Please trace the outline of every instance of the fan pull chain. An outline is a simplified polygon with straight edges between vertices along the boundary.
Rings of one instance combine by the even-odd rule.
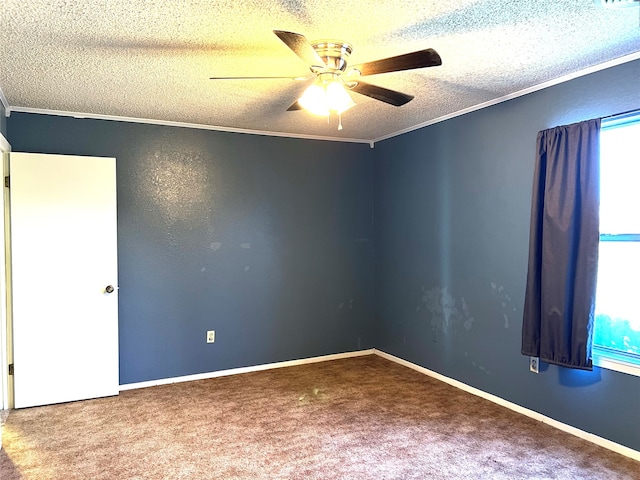
[[[338,114],[339,122],[338,129],[339,131],[343,130],[343,127],[341,119],[341,113]]]

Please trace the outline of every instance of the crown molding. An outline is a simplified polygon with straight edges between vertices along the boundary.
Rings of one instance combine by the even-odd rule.
[[[329,137],[299,134],[295,134],[267,131],[262,131],[238,128],[172,121],[150,119],[131,117],[99,114],[80,112],[75,112],[15,106],[11,106],[11,112],[15,112],[70,117],[81,119],[92,119],[167,126],[217,131],[231,133],[236,133],[265,136],[313,140],[330,141],[348,143],[355,143],[370,144],[373,149],[372,140],[352,138]]]
[[[546,82],[479,104],[467,108],[444,116],[439,117],[417,125],[374,139],[371,143],[375,143],[402,135],[432,125],[460,116],[514,99],[553,86],[593,73],[613,67],[636,60],[640,59],[640,51],[634,53],[568,74]]]

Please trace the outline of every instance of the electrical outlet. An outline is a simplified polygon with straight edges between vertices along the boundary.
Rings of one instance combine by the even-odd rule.
[[[215,331],[213,330],[209,331],[207,331],[207,335],[206,340],[207,338],[207,343],[214,343],[215,341]]]
[[[530,371],[537,374],[538,372],[539,374],[539,358],[537,357],[530,357]]]

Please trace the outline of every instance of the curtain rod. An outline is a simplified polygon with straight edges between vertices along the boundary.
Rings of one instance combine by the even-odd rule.
[[[615,119],[619,117],[625,117],[634,114],[640,114],[640,109],[635,109],[627,111],[620,113],[614,114],[607,116],[601,117],[601,120],[610,119]]]

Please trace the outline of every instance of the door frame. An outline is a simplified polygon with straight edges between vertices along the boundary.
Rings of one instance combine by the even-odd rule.
[[[8,189],[3,187],[3,193],[0,197],[1,207],[3,214],[3,219],[0,223],[1,252],[0,261],[0,389],[0,410],[13,408],[12,379],[8,374],[8,367],[12,360],[12,333],[10,311],[10,254],[8,238],[9,214]],[[0,155],[2,163],[2,179],[8,174],[10,145],[4,136],[0,132]]]

